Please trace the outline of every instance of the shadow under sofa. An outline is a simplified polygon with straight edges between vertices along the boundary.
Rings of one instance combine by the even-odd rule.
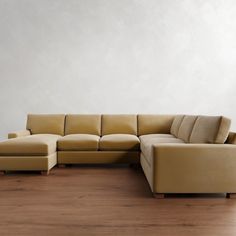
[[[229,132],[231,123],[228,118],[221,116],[162,115],[100,115],[58,114],[46,115],[28,114],[26,130],[8,134],[10,139],[0,143],[0,169],[4,174],[4,171],[25,170],[37,170],[45,174],[49,174],[50,169],[56,165],[102,163],[140,163],[154,196],[162,199],[166,193],[228,193],[229,197],[234,197],[236,192],[236,174],[235,170],[236,164],[236,133]]]

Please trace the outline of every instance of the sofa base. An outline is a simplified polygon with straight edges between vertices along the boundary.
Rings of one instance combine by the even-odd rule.
[[[45,176],[49,175],[50,171],[48,170],[44,171],[41,171],[41,175]]]
[[[166,196],[166,194],[160,193],[153,193],[153,197],[157,199],[164,199]],[[236,193],[226,193],[226,198],[232,199],[236,199]]]
[[[0,156],[0,170],[1,172],[10,171],[45,171],[47,172],[56,165],[57,161],[57,153],[53,153],[53,154],[46,156]]]
[[[59,165],[64,164],[100,164],[119,163],[139,163],[140,159],[140,153],[138,152],[113,151],[59,151],[58,154],[58,163]]]
[[[236,199],[236,193],[227,193],[226,196],[227,198]]]

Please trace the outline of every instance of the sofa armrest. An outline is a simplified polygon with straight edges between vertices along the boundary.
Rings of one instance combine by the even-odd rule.
[[[175,193],[207,193],[236,192],[236,145],[228,144],[156,144],[153,148],[153,154],[152,167],[154,180],[153,185],[154,192]]]
[[[21,130],[23,131],[19,131],[13,132],[8,134],[8,139],[21,137],[31,135],[30,131],[28,130]]]
[[[154,145],[154,149],[157,154],[160,153],[165,155],[180,156],[186,156],[197,157],[201,155],[206,156],[217,156],[221,155],[225,156],[230,153],[230,154],[234,154],[236,159],[236,145],[230,144],[195,144],[177,143],[179,144],[173,143],[162,143]]]

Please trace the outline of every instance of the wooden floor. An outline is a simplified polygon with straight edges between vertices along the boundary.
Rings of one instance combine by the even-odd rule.
[[[137,170],[122,166],[76,166],[64,168],[54,168],[49,176],[42,176],[37,173],[11,173],[0,177],[0,236],[23,235],[43,236],[78,235],[87,236],[100,235],[145,236],[149,235],[162,236],[215,236],[220,235],[227,236],[236,235],[236,199],[227,199],[222,196],[170,196],[166,199],[154,199],[141,169]]]

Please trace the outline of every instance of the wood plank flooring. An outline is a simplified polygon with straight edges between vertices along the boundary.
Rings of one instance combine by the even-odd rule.
[[[39,236],[81,235],[86,236],[100,235],[145,236],[149,235],[162,236],[219,236],[236,236],[236,199],[225,199],[224,196],[187,195],[177,196],[172,195],[165,199],[154,199],[141,169],[134,169],[124,166],[74,166],[65,168],[54,168],[48,176],[42,176],[38,173],[9,173],[4,176],[0,176],[0,236],[18,235],[26,236],[30,235]]]

